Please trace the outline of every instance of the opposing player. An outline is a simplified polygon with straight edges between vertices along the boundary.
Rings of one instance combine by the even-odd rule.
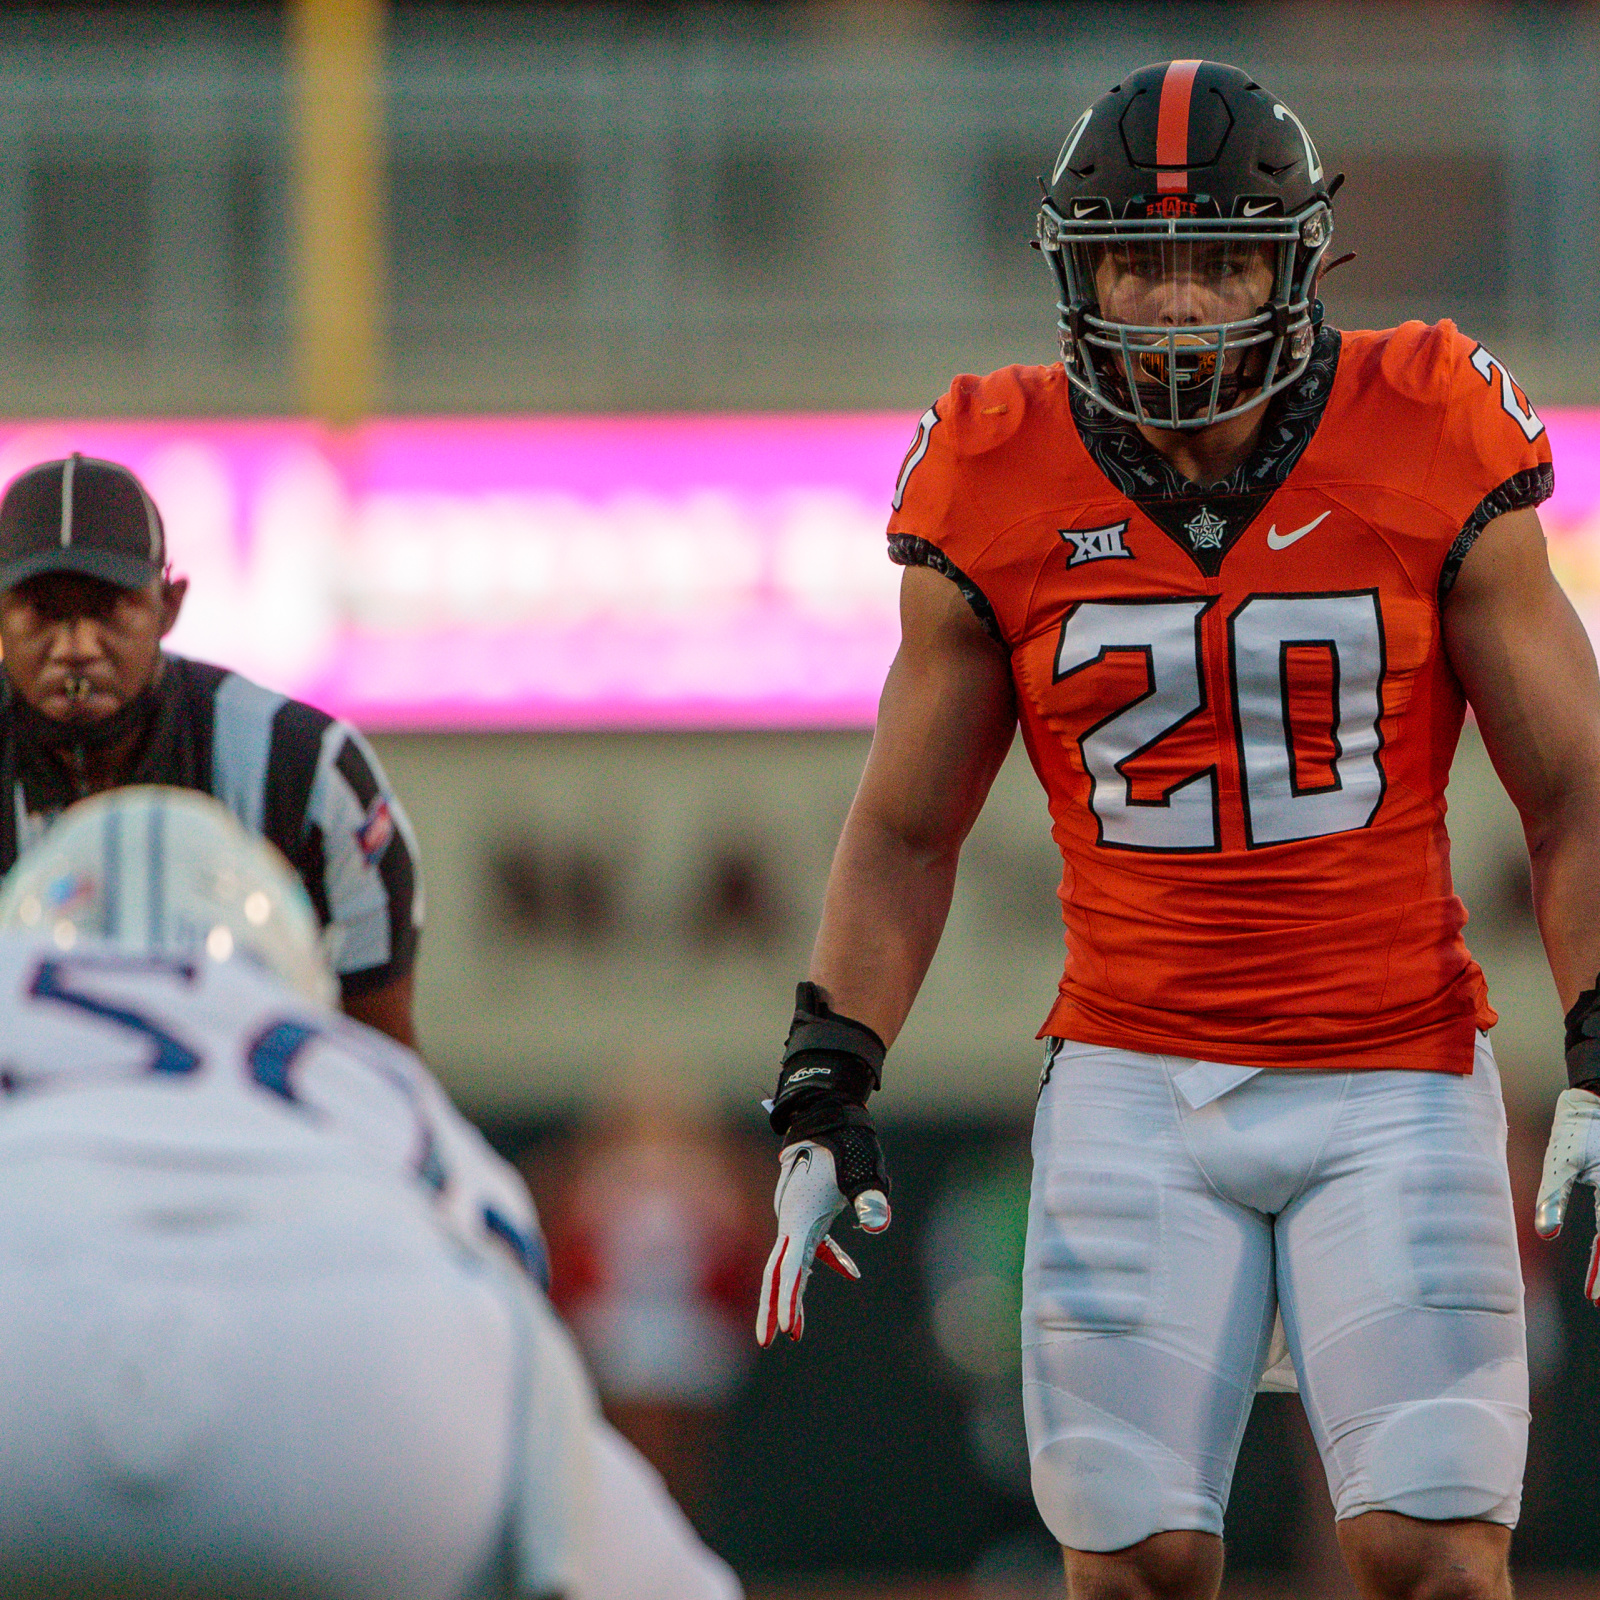
[[[0,1588],[3,1592],[375,1596],[560,1595],[572,1600],[737,1600],[737,1582],[696,1540],[639,1457],[600,1423],[588,1379],[536,1283],[542,1245],[528,1193],[407,1049],[332,1010],[338,991],[310,900],[287,864],[212,799],[181,789],[128,788],[74,806],[6,878],[0,913],[0,1198],[8,1217],[0,1245]]]
[[[1063,364],[960,378],[923,418],[893,495],[889,554],[904,566],[901,648],[886,683],[871,756],[841,839],[771,1110],[782,1148],[775,1245],[757,1332],[798,1334],[812,1252],[840,1264],[824,1230],[848,1202],[867,1226],[887,1224],[887,1173],[865,1104],[932,957],[950,901],[958,853],[1019,722],[1063,851],[1067,967],[1047,1022],[1024,1291],[1025,1402],[1035,1495],[1077,1596],[1214,1596],[1221,1580],[1223,1514],[1237,1447],[1280,1315],[1355,1582],[1365,1596],[1505,1597],[1528,1425],[1522,1298],[1485,983],[1461,938],[1466,912],[1451,889],[1444,789],[1467,703],[1527,828],[1539,924],[1568,1017],[1574,1081],[1595,1077],[1600,926],[1600,688],[1588,639],[1548,570],[1535,507],[1553,487],[1545,427],[1500,361],[1449,323],[1340,334],[1318,301],[1336,186],[1294,110],[1235,68],[1191,59],[1135,71],[1076,119],[1047,180],[1036,236],[1058,285]],[[1580,1121],[1553,1182],[1546,1224],[1589,1147]]]

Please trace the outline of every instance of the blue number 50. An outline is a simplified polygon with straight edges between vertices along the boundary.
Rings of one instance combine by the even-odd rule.
[[[149,1065],[149,1071],[177,1075],[191,1073],[201,1065],[201,1056],[144,1014],[90,995],[74,985],[74,978],[84,969],[121,975],[148,973],[193,983],[195,968],[186,964],[131,957],[107,956],[75,961],[48,960],[41,963],[28,990],[33,996],[70,1006],[125,1029],[144,1035],[154,1045],[154,1056]]]

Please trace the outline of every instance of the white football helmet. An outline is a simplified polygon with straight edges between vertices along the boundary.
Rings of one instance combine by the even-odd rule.
[[[36,845],[22,855],[0,885],[0,928],[36,933],[69,950],[81,936],[106,940],[123,948],[150,955],[205,956],[219,962],[239,958],[258,962],[316,1004],[333,1005],[339,991],[324,952],[320,923],[299,877],[271,844],[247,831],[223,804],[197,791],[163,786],[132,786],[98,794],[67,809]]]

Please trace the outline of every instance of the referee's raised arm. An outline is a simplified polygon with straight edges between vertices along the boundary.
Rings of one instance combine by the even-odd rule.
[[[64,807],[92,793],[133,784],[168,784],[211,793],[289,858],[324,925],[346,1013],[414,1047],[413,977],[423,907],[418,854],[410,823],[373,751],[355,728],[227,670],[162,652],[161,642],[176,622],[189,584],[168,571],[161,515],[139,480],[125,466],[75,455],[33,466],[11,482],[0,501],[0,870],[6,870]]]

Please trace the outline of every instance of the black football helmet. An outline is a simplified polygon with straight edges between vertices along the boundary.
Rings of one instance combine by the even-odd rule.
[[[1295,112],[1237,68],[1212,61],[1180,60],[1144,66],[1093,102],[1071,127],[1055,162],[1036,221],[1035,240],[1056,276],[1062,354],[1069,382],[1120,418],[1173,430],[1202,428],[1260,405],[1300,377],[1309,360],[1322,307],[1313,299],[1320,262],[1332,236],[1331,197],[1340,180],[1328,182],[1312,138]],[[1113,320],[1100,308],[1096,272],[1110,251],[1141,262],[1144,272],[1192,273],[1245,252],[1254,261],[1271,258],[1271,297],[1240,320],[1207,322],[1179,316],[1144,325]]]

